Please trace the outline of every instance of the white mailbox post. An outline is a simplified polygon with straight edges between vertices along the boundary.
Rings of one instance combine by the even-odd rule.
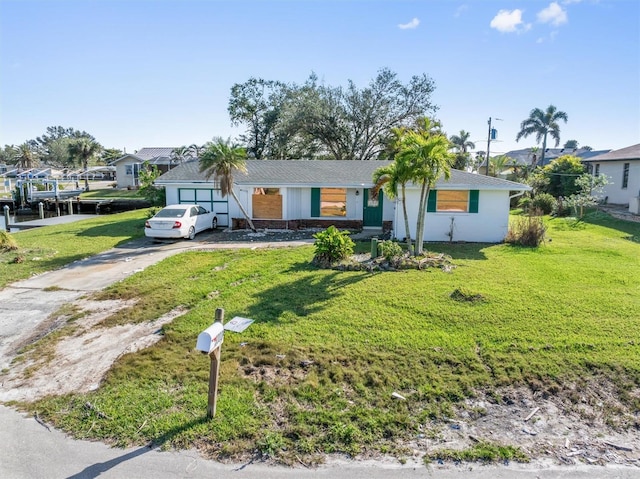
[[[207,329],[198,335],[196,349],[204,353],[209,354],[216,349],[221,346],[224,338],[224,327],[222,322],[215,322]]]
[[[224,328],[223,324],[224,318],[224,309],[218,307],[215,312],[215,322],[207,329],[198,335],[196,349],[204,353],[209,355],[211,362],[210,369],[207,418],[214,418],[216,410],[217,387],[219,372],[221,347],[224,337]]]

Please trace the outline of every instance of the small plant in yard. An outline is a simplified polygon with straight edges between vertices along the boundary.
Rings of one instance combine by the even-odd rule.
[[[540,210],[544,214],[550,214],[554,209],[556,205],[556,200],[551,194],[545,193],[539,193],[532,198],[530,206],[531,210]]]
[[[258,449],[263,456],[274,456],[285,447],[285,443],[284,439],[281,434],[269,432],[261,439],[257,441],[257,445]]]
[[[385,260],[390,261],[395,258],[403,255],[404,251],[400,245],[397,242],[389,240],[385,240],[379,243],[379,249],[382,256]]]
[[[4,231],[0,231],[0,251],[4,252],[17,250],[18,246],[15,240],[10,233]]]
[[[315,239],[314,245],[315,251],[313,262],[320,265],[330,265],[341,261],[353,254],[355,243],[349,236],[350,232],[345,230],[341,231],[332,225],[325,230],[312,235]]]
[[[505,239],[507,243],[523,246],[537,247],[544,241],[546,229],[543,219],[539,211],[531,212],[525,217],[515,218]]]

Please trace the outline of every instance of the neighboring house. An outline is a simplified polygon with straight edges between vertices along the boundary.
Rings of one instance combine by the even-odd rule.
[[[516,166],[524,166],[531,167],[535,164],[537,166],[546,166],[552,161],[562,156],[569,155],[578,157],[583,161],[595,156],[609,152],[611,150],[600,150],[596,151],[580,148],[576,149],[560,148],[547,148],[545,153],[544,164],[541,163],[541,149],[533,153],[530,147],[525,149],[515,150],[507,152],[499,156],[505,156],[513,159]],[[483,161],[479,171],[484,172],[482,168],[486,167],[486,161]]]
[[[176,148],[161,147],[163,148],[143,148],[132,154],[126,154],[122,157],[115,160],[110,164],[116,168],[115,174],[118,188],[139,187],[139,174],[145,162],[147,162],[151,165],[156,165],[161,173],[165,173],[175,166],[175,162],[172,158],[172,153]]]
[[[607,203],[629,205],[629,209],[632,213],[640,214],[640,143],[628,147],[592,157],[584,161],[588,168],[589,172],[595,176],[606,175],[609,182],[603,189],[603,195]]]
[[[385,161],[281,160],[247,160],[247,174],[238,173],[234,175],[234,191],[257,228],[279,228],[292,229],[334,226],[355,230],[366,228],[380,228],[399,239],[404,239],[405,227],[400,199],[390,200],[381,193],[375,200],[371,196],[373,171],[390,163]],[[429,197],[428,211],[425,226],[425,241],[501,242],[508,232],[510,197],[519,195],[531,189],[526,185],[452,169],[450,181],[439,181]],[[166,188],[167,203],[196,203],[216,213],[220,226],[245,227],[245,220],[237,204],[228,196],[223,199],[213,180],[207,181],[199,171],[197,159],[182,164],[159,177],[155,184]],[[415,234],[418,197],[418,188],[408,184],[407,196],[412,238]]]

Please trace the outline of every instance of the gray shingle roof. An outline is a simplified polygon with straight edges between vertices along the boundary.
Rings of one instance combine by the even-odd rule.
[[[391,164],[387,161],[361,161],[315,160],[246,160],[247,174],[237,173],[234,176],[235,183],[239,185],[273,187],[285,187],[289,186],[300,187],[371,187],[373,174],[377,168]],[[492,177],[455,170],[451,170],[451,177],[448,182],[438,181],[437,187],[513,190],[525,190],[530,188],[526,185]],[[206,181],[204,175],[199,172],[199,164],[196,159],[182,163],[164,174],[157,180],[157,184],[164,184]]]
[[[544,164],[540,162],[542,154],[541,150],[536,153],[538,166],[546,166],[552,161],[562,156],[567,155],[575,156],[584,161],[593,156],[603,154],[608,152],[611,150],[603,150],[593,151],[580,148],[575,150],[562,148],[547,148],[545,153]],[[513,150],[508,152],[500,156],[506,156],[515,160],[515,165],[531,166],[533,161],[533,156],[530,148],[526,148],[527,149]],[[486,166],[486,160],[480,164]]]
[[[114,165],[123,159],[132,157],[137,159],[141,162],[147,161],[153,164],[170,164],[171,160],[171,155],[175,148],[163,147],[154,148],[143,148],[132,154],[130,153],[112,161],[111,164]]]
[[[597,162],[603,161],[628,160],[640,160],[640,143],[628,147],[617,150],[611,151],[607,153],[598,155],[584,160],[582,161]]]
[[[135,155],[145,161],[149,161],[158,158],[170,158],[171,154],[176,148],[162,147],[151,147],[149,148],[142,148],[135,153]]]

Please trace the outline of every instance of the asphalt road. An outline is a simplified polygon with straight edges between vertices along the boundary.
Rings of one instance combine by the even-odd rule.
[[[274,467],[260,463],[237,464],[229,465],[203,459],[194,451],[167,452],[143,447],[117,450],[101,443],[75,440],[5,406],[0,406],[0,479],[75,478],[137,478],[141,479],[176,478],[212,478],[264,479],[319,478],[358,479],[400,478],[541,479],[561,478],[566,479],[591,478],[622,479],[640,478],[640,468],[606,466],[559,466],[548,463],[522,465],[514,464],[497,466],[469,465],[459,466],[411,464],[402,466],[397,463],[356,462],[345,460],[333,460],[328,464],[315,469]],[[171,255],[193,248],[278,247],[309,243],[299,242],[216,244],[203,234],[195,241],[156,243],[143,239],[72,264],[62,269],[12,284],[0,291],[0,368],[8,368],[18,346],[28,341],[34,331],[49,315],[63,304],[72,301],[89,292],[97,291]]]

